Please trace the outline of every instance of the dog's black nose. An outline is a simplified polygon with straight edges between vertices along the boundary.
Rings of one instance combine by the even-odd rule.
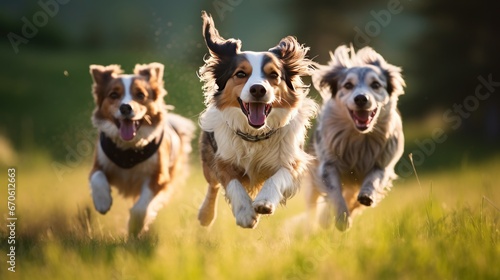
[[[264,86],[259,84],[255,84],[250,87],[250,91],[251,95],[255,97],[255,98],[259,98],[263,97],[266,93],[266,90]]]
[[[121,104],[119,108],[120,111],[122,115],[126,116],[130,115],[132,111],[132,107],[128,104]]]
[[[355,96],[354,101],[357,106],[361,107],[365,106],[368,101],[368,98],[364,95],[360,95],[362,94]]]

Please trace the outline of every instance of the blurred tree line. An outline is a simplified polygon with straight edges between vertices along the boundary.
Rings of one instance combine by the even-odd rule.
[[[309,7],[300,7],[296,15],[308,19],[300,23],[298,32],[322,58],[322,64],[326,61],[325,53],[339,44],[353,43],[355,47],[370,45],[380,52],[389,62],[401,66],[408,85],[406,95],[401,98],[401,111],[406,118],[421,118],[430,112],[453,110],[447,116],[443,115],[444,121],[455,127],[461,117],[464,125],[456,129],[479,139],[500,140],[500,19],[498,15],[500,6],[499,2],[482,0],[472,2],[463,0],[455,1],[432,1],[402,0],[366,1],[362,3],[350,1],[326,1],[316,0],[307,2]],[[483,86],[480,92],[484,94],[491,93],[485,100],[475,99],[476,89],[482,83],[478,76],[498,82],[492,89]],[[360,45],[353,42],[360,30],[364,32],[370,43]],[[399,13],[390,13],[390,20],[384,17],[392,6]],[[377,29],[372,22],[377,22],[380,29],[377,35]]]
[[[391,63],[402,67],[407,84],[406,95],[401,97],[400,109],[405,120],[419,120],[430,114],[435,114],[456,133],[470,136],[479,143],[500,140],[500,71],[498,66],[500,61],[500,3],[492,1],[480,0],[472,2],[463,0],[450,1],[396,0],[356,1],[300,0],[251,1],[247,0],[171,1],[154,0],[113,3],[93,1],[43,0],[38,2],[16,1],[1,1],[0,8],[1,59],[14,67],[0,69],[0,80],[17,82],[26,86],[8,86],[0,90],[0,94],[6,101],[0,107],[0,132],[16,138],[22,137],[9,122],[16,121],[11,112],[32,115],[33,122],[42,121],[36,118],[39,108],[26,106],[25,100],[37,100],[37,105],[45,104],[50,107],[51,102],[42,98],[32,98],[36,94],[27,86],[51,72],[41,73],[44,66],[34,67],[31,63],[46,52],[57,53],[61,60],[73,61],[75,53],[86,54],[79,63],[78,73],[71,72],[70,77],[76,78],[71,84],[81,92],[78,100],[86,100],[82,122],[88,123],[88,115],[91,110],[89,63],[125,63],[126,71],[130,71],[134,63],[158,61],[166,64],[168,79],[167,90],[171,92],[182,91],[182,96],[171,96],[173,103],[190,101],[197,104],[187,113],[195,120],[197,111],[202,109],[201,86],[195,72],[203,63],[203,57],[207,52],[202,39],[200,11],[206,10],[213,15],[216,24],[223,36],[241,38],[244,50],[266,50],[278,43],[279,39],[288,35],[294,35],[303,43],[311,48],[310,56],[323,65],[329,60],[329,52],[342,44],[352,44],[357,49],[370,45]],[[22,35],[23,17],[32,22],[36,14],[45,10],[40,3],[58,3],[58,9],[26,44],[19,44],[19,53],[15,57],[7,34],[12,33]],[[60,92],[66,84],[55,82],[42,86],[30,85],[50,94]],[[26,126],[35,128],[34,136],[51,134],[52,124],[48,124],[42,129],[36,124]],[[82,112],[82,102],[73,103],[68,99],[68,112]],[[110,61],[121,56],[105,55],[119,52],[130,54],[117,61]],[[68,120],[54,117],[56,121],[64,122]],[[480,85],[480,97],[476,93]]]

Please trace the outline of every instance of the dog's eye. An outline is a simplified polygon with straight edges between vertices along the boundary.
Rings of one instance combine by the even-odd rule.
[[[239,71],[234,75],[238,78],[244,78],[248,75],[246,73],[242,71]]]
[[[269,75],[270,78],[275,79],[279,78],[279,74],[276,72],[271,72]]]
[[[138,99],[143,100],[145,98],[145,94],[143,92],[139,91],[136,95],[136,96]]]
[[[381,86],[381,84],[380,83],[375,81],[376,82],[372,82],[370,86],[371,86],[371,88],[376,90],[380,88]]]
[[[114,92],[111,92],[108,96],[112,99],[118,99],[120,97],[118,93],[113,91]]]
[[[348,90],[352,89],[354,86],[351,82],[348,82],[344,84],[343,87]]]

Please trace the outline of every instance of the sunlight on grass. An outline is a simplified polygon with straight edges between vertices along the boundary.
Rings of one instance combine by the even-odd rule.
[[[194,164],[188,182],[177,188],[171,200],[160,212],[150,234],[139,240],[128,240],[126,236],[127,215],[131,202],[115,195],[112,210],[103,217],[93,209],[86,178],[91,163],[84,163],[70,172],[60,182],[49,164],[18,168],[18,186],[17,273],[6,272],[7,232],[2,227],[0,245],[2,266],[0,279],[351,279],[356,278],[391,279],[493,279],[500,274],[498,259],[500,255],[499,210],[500,194],[495,174],[500,168],[500,158],[483,164],[464,167],[460,170],[420,174],[421,189],[414,178],[399,180],[387,198],[376,208],[366,209],[362,215],[356,218],[352,229],[344,234],[333,229],[311,232],[305,227],[303,198],[300,193],[272,217],[263,217],[255,230],[237,228],[228,204],[223,199],[219,199],[218,218],[210,229],[200,227],[196,219],[197,210],[203,199],[206,185],[198,165]]]

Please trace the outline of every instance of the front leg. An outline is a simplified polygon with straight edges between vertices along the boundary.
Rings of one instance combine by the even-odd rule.
[[[237,225],[238,225],[244,228],[255,228],[259,220],[259,216],[254,210],[252,206],[252,201],[242,184],[238,180],[234,179],[229,182],[226,188],[226,196],[231,206],[234,217],[235,215]]]
[[[96,170],[91,174],[90,179],[90,184],[94,206],[97,211],[102,214],[106,214],[109,210],[112,204],[111,189],[108,181],[106,176],[102,170]]]
[[[391,178],[385,170],[376,168],[372,170],[366,177],[360,190],[358,197],[358,201],[362,204],[366,206],[374,206],[384,198],[387,192],[390,187],[391,182]]]
[[[339,173],[334,163],[330,161],[321,162],[318,170],[319,174],[318,174],[322,179],[325,189],[323,190],[327,193],[327,198],[332,204],[334,208],[335,218],[335,223],[338,230],[344,231],[350,228],[352,223],[352,219],[349,212],[347,205],[343,196],[342,195],[341,181]],[[322,225],[329,224],[329,217],[323,217],[324,219]]]
[[[280,202],[284,201],[294,195],[298,189],[298,184],[297,182],[288,169],[282,167],[272,176],[267,180],[265,182],[262,188],[253,202],[253,206],[256,212],[260,214],[273,214],[277,206]]]

